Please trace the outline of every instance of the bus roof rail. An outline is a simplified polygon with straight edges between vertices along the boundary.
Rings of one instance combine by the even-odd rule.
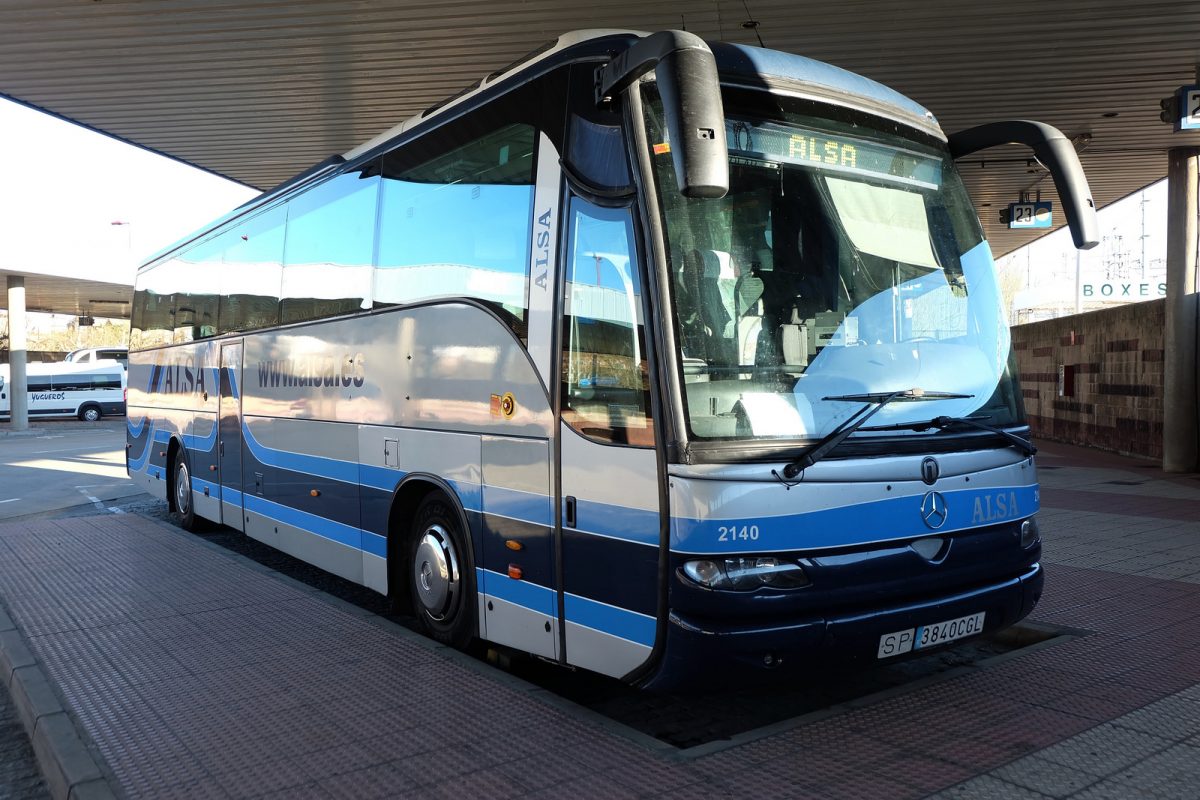
[[[476,80],[468,86],[464,88],[452,95],[434,103],[421,112],[421,118],[426,118],[440,109],[473,92],[483,84],[484,80],[482,78]]]
[[[1090,249],[1100,242],[1100,234],[1095,206],[1088,183],[1074,146],[1057,128],[1044,123],[1027,120],[1010,120],[984,124],[949,136],[948,145],[952,156],[956,159],[990,147],[1007,144],[1023,144],[1032,149],[1038,162],[1049,170],[1063,207],[1077,249]]]
[[[289,178],[243,204],[239,209],[259,202],[263,199],[277,194],[287,189],[300,184],[346,162],[342,155],[334,154],[317,164],[304,170]]]
[[[668,30],[651,34],[634,42],[626,49],[615,54],[609,63],[598,69],[596,74],[595,97],[597,104],[604,103],[626,89],[650,70],[654,69],[669,137],[679,191],[686,197],[721,198],[728,192],[729,179],[724,114],[715,59],[707,43],[694,34],[683,31]]]

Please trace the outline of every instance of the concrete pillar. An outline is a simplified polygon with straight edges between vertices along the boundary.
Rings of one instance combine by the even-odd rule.
[[[1197,380],[1198,316],[1200,312],[1200,286],[1197,281],[1198,215],[1198,182],[1200,178],[1200,148],[1172,148],[1168,153],[1168,212],[1164,357],[1164,392],[1163,469],[1168,472],[1188,472],[1200,470],[1200,407],[1198,403]]]
[[[27,358],[27,348],[24,277],[10,275],[7,279],[9,337],[10,355],[10,384],[7,388],[10,400],[11,430],[20,431],[28,429]]]

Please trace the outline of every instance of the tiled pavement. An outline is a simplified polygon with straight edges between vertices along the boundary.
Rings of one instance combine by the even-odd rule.
[[[0,597],[128,797],[582,797],[1043,798],[1200,798],[1200,479],[1169,477],[1137,462],[1051,445],[1040,456],[1048,589],[1033,619],[1091,633],[700,758],[682,761],[649,750],[541,698],[512,679],[498,677],[409,634],[148,519],[106,516],[0,526]]]

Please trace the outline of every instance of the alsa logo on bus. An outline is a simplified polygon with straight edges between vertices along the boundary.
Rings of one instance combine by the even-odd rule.
[[[292,387],[362,387],[365,382],[365,357],[361,352],[354,355],[345,354],[339,358],[331,356],[309,357],[264,361],[258,362],[259,388]]]
[[[1018,516],[1020,512],[1015,491],[1009,491],[983,495],[975,497],[972,520],[972,524],[980,524],[1003,520]]]
[[[155,365],[152,369],[150,385],[152,391],[167,394],[180,394],[203,393],[207,391],[206,376],[209,370],[202,367],[198,368],[193,360],[187,360],[174,363]]]
[[[551,210],[547,209],[544,213],[538,216],[536,221],[540,228],[536,235],[536,246],[539,250],[538,257],[535,261],[536,271],[534,282],[540,289],[545,290],[547,286],[549,265],[549,245],[551,237],[550,227],[551,217]]]

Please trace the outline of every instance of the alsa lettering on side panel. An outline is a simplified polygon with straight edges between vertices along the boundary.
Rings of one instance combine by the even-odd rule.
[[[362,387],[365,382],[365,357],[361,352],[352,356],[347,353],[339,358],[331,356],[271,360],[258,362],[259,388],[298,387],[321,387],[336,388]]]
[[[535,261],[536,274],[533,282],[542,290],[547,289],[549,262],[550,244],[551,236],[550,232],[551,210],[547,210],[537,217],[536,247],[539,255]]]
[[[206,376],[208,370],[197,364],[195,356],[185,356],[174,362],[153,367],[151,386],[155,392],[161,394],[202,394],[208,391]]]
[[[972,525],[977,525],[1004,520],[1019,516],[1020,513],[1016,493],[1012,491],[978,495],[974,500],[972,519]]]

